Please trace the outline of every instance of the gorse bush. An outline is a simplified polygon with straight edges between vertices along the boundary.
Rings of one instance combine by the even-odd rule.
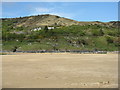
[[[55,29],[51,29],[49,30],[47,26],[46,26],[40,30],[36,31],[31,31],[31,29],[30,27],[18,26],[20,27],[14,27],[14,23],[18,22],[9,20],[3,22],[2,34],[3,44],[3,50],[13,50],[14,47],[17,47],[17,50],[23,50],[21,51],[30,50],[107,50],[109,51],[118,50],[119,43],[118,36],[118,31],[116,27],[109,28],[105,26],[95,25],[86,25],[80,26],[80,25],[62,26],[55,26]],[[36,27],[32,28],[33,29],[38,27]]]

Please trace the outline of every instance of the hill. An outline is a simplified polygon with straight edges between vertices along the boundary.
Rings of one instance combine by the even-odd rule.
[[[114,21],[106,23],[101,22],[97,21],[91,22],[81,22],[66,18],[54,15],[46,14],[44,15],[30,16],[25,17],[13,18],[5,18],[1,20],[8,22],[7,21],[11,22],[10,21],[13,23],[14,27],[31,27],[32,29],[32,27],[47,26],[64,26],[79,25],[87,25],[85,24],[89,25],[87,24],[92,25],[96,24],[103,25],[114,26],[118,23]]]
[[[15,50],[22,51],[32,51],[45,50],[49,51],[54,50],[60,50],[58,51],[65,50],[87,50],[91,51],[96,50],[113,51],[118,50],[119,42],[118,38],[119,36],[118,27],[118,23],[117,21],[107,22],[106,23],[104,22],[95,21],[91,22],[81,22],[69,19],[62,17],[58,17],[60,16],[45,14],[47,15],[41,15],[24,17],[16,18],[2,18],[2,32],[3,46],[3,50],[11,51]]]

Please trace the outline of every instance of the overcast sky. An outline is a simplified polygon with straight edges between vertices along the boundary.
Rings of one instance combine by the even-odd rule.
[[[73,19],[79,21],[102,21],[106,22],[111,21],[117,21],[118,19],[118,3],[116,2],[4,2],[2,5],[2,18],[9,18],[28,16],[32,15],[49,14],[57,15],[59,16],[68,18]]]

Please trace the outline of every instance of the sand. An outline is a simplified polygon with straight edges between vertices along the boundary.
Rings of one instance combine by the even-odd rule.
[[[3,74],[2,81],[2,87],[5,88],[117,88],[118,86],[118,55],[116,54],[71,54],[67,53],[61,54],[47,54],[49,53],[43,54],[38,53],[34,54],[20,53],[19,54],[11,55],[3,55],[3,67],[2,76]]]

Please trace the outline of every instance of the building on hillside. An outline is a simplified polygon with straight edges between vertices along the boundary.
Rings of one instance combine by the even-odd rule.
[[[39,31],[43,28],[39,27],[37,28],[35,28],[30,31]]]
[[[46,27],[50,30],[51,29],[56,29],[53,27]]]

